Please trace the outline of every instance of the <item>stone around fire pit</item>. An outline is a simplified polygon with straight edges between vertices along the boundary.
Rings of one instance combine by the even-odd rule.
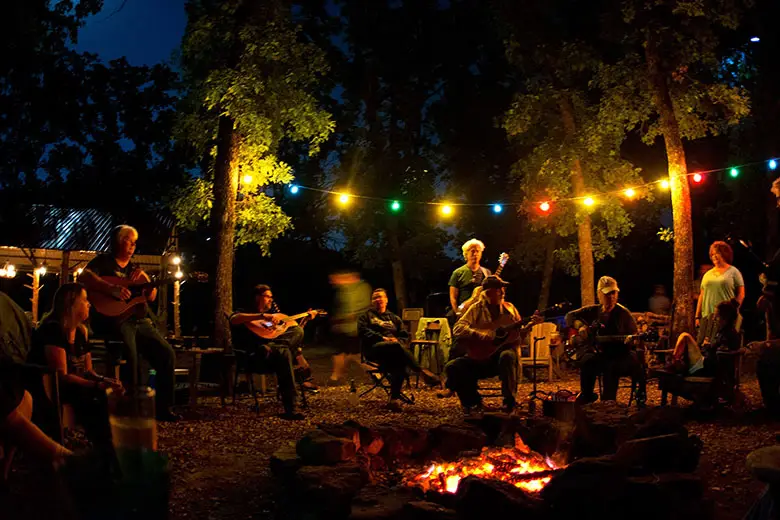
[[[465,425],[458,425],[444,424],[433,428],[430,433],[431,437],[431,445],[438,458],[447,461],[456,460],[461,452],[480,450],[487,442],[487,437],[484,432],[479,429]]]
[[[404,510],[404,520],[457,520],[457,514],[455,510],[447,508],[436,503],[423,501],[414,501],[406,504]]]
[[[353,500],[352,505],[350,520],[399,520],[404,517],[404,509],[407,503],[417,498],[411,489],[405,488],[394,488],[388,489],[371,486],[363,488]]]
[[[299,440],[296,449],[297,453],[301,458],[304,464],[315,465],[328,465],[346,461],[352,460],[356,457],[357,448],[353,440],[339,437],[335,437],[322,430],[313,430]]]
[[[272,474],[281,480],[286,484],[292,482],[298,469],[303,465],[303,461],[297,454],[295,446],[290,445],[283,447],[275,452],[270,459],[270,467]]]
[[[641,468],[642,471],[650,473],[667,472],[691,472],[695,470],[698,464],[703,444],[697,436],[690,436],[678,434],[672,434],[631,440],[623,443],[618,450],[614,458],[615,462],[628,467]]]
[[[491,517],[495,518],[532,520],[543,517],[541,501],[533,499],[521,490],[511,484],[502,481],[470,476],[460,482],[457,493],[458,501],[458,511],[465,518],[481,518],[489,512]]]
[[[349,514],[351,501],[368,481],[368,475],[356,464],[346,463],[333,466],[305,466],[300,468],[296,475],[295,492],[298,498],[298,504],[303,508],[314,513],[315,518],[342,518]]]

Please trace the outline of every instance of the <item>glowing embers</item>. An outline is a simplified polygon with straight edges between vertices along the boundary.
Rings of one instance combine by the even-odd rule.
[[[404,479],[406,485],[420,488],[426,492],[430,490],[442,493],[456,493],[461,480],[469,476],[474,476],[507,482],[527,492],[534,493],[541,491],[559,469],[557,465],[550,459],[532,451],[525,445],[520,437],[515,434],[515,447],[485,447],[478,456],[466,457],[454,462],[430,464],[422,473],[417,469],[408,470]]]

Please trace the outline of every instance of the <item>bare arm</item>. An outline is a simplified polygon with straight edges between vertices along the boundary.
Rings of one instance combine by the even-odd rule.
[[[57,371],[62,381],[88,388],[96,388],[100,383],[97,381],[90,380],[76,375],[68,374],[67,369],[67,363],[65,349],[51,345],[45,345],[45,354],[48,366]],[[91,368],[91,357],[88,353],[87,366]]]
[[[94,291],[113,296],[117,286],[114,285],[108,282],[89,269],[85,269],[79,276],[79,282],[83,284],[89,292]]]
[[[698,320],[701,318],[701,313],[702,303],[704,295],[704,291],[702,289],[698,298],[696,310],[695,315],[695,319]]]
[[[230,318],[230,324],[234,326],[241,325],[251,321],[269,319],[269,316],[263,313],[234,313]]]
[[[457,300],[459,295],[459,291],[458,287],[450,286],[449,291],[449,295],[451,307],[452,307],[453,311],[456,311],[458,307],[457,302]]]
[[[745,296],[745,287],[741,286],[737,288],[735,299],[739,304],[741,306],[744,300]]]

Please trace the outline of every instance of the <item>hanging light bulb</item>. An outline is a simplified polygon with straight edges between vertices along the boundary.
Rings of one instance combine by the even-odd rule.
[[[174,275],[176,279],[180,279],[183,277],[183,273],[180,268],[175,273]]]
[[[341,193],[338,198],[339,203],[343,206],[345,206],[350,203],[351,197],[349,194],[345,193]]]
[[[497,214],[501,213],[503,209],[503,208],[501,204],[494,204],[492,208],[493,212]]]
[[[775,159],[771,159],[768,163],[768,166],[770,170],[774,170],[777,168],[778,164],[776,160]]]
[[[47,268],[43,265],[36,269],[36,273],[40,276],[42,276],[46,274],[47,270]]]
[[[737,178],[739,175],[739,170],[736,168],[731,168],[729,173],[732,178]]]
[[[242,180],[244,184],[249,184],[252,182],[253,178],[252,176],[247,174],[248,175],[244,175]]]
[[[630,188],[629,188],[625,190],[624,191],[624,195],[628,198],[630,199],[634,197],[636,193],[634,189]]]
[[[442,215],[447,216],[451,215],[453,213],[453,209],[451,205],[447,204],[443,204],[445,205],[441,205],[440,212],[441,210]]]
[[[290,193],[293,194],[297,194],[299,191],[299,187],[296,185],[291,185],[290,188]]]
[[[661,188],[664,189],[668,189],[670,188],[670,184],[668,180],[667,179],[663,179],[660,183]]]
[[[544,213],[546,213],[550,211],[551,207],[550,203],[546,201],[545,201],[539,204],[539,210]]]
[[[697,173],[693,175],[692,179],[694,183],[701,183],[703,179],[703,177],[701,174]]]
[[[177,255],[178,256],[174,256],[171,260],[172,265],[173,265],[177,266],[180,265],[182,260],[181,257]]]
[[[390,207],[391,211],[396,212],[400,211],[401,207],[401,203],[398,201],[392,201],[390,205]]]
[[[586,206],[592,206],[595,204],[595,200],[591,197],[587,197],[583,200],[583,204]]]

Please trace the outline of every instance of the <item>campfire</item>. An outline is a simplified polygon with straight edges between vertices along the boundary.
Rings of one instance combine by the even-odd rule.
[[[485,447],[478,456],[463,458],[455,462],[432,464],[424,471],[420,473],[418,469],[409,470],[404,481],[408,486],[419,487],[425,492],[431,490],[440,493],[456,493],[461,480],[469,476],[474,476],[505,481],[527,492],[535,493],[541,491],[555,473],[561,470],[552,460],[530,450],[518,435],[515,435],[514,447]]]

